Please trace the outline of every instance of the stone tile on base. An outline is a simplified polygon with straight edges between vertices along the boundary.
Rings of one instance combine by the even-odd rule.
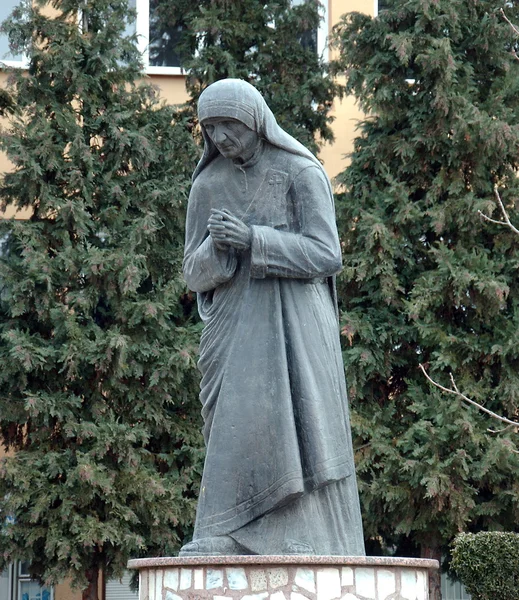
[[[178,569],[166,569],[164,573],[164,587],[170,589],[174,591],[178,591],[179,579],[179,573]]]
[[[194,589],[196,590],[200,590],[204,589],[204,570],[202,569],[195,569],[194,572]]]
[[[155,579],[156,573],[154,569],[153,570],[149,570],[148,585],[148,592],[150,600],[154,600],[155,586]]]
[[[247,589],[248,585],[247,579],[244,568],[235,567],[237,568],[227,568],[226,571],[228,585],[231,590],[242,590]]]
[[[258,592],[265,590],[268,588],[266,571],[262,569],[252,569],[249,575],[251,591]]]
[[[341,598],[341,600],[360,600],[358,597],[353,594],[349,593],[346,594],[346,595]]]
[[[294,582],[296,585],[314,594],[316,591],[315,579],[314,570],[309,568],[297,568]]]
[[[428,574],[424,571],[416,571],[417,581],[417,600],[428,600]]]
[[[396,592],[396,580],[395,575],[393,572],[386,570],[379,570],[377,573],[377,581],[378,595],[381,600],[386,600],[390,596]]]
[[[401,586],[400,595],[406,600],[416,600],[417,596],[417,581],[416,572],[411,570],[406,569],[401,571]]]
[[[241,600],[265,600],[269,596],[268,592],[264,592],[262,593],[254,594],[250,595],[246,595],[241,598]]]
[[[162,600],[163,578],[163,571],[161,570],[157,570],[155,574],[155,594],[154,598],[157,600]]]
[[[274,589],[280,587],[286,586],[288,583],[288,570],[285,568],[276,568],[272,569],[268,569],[268,574],[269,586]]]
[[[290,595],[290,600],[308,600],[310,599],[301,594],[296,592],[292,592]]]
[[[148,573],[150,572],[146,569],[139,572],[139,600],[149,600],[148,581]]]
[[[184,569],[184,568],[180,570],[180,582],[179,589],[182,590],[186,590],[190,588],[191,587],[192,579],[192,570],[190,569]],[[157,600],[159,600],[158,597]]]
[[[206,588],[209,590],[221,588],[223,587],[223,570],[219,569],[214,569],[208,568],[206,575]]]
[[[350,567],[344,567],[342,568],[341,577],[341,584],[343,587],[348,586],[354,585],[354,576],[353,569]]]
[[[339,569],[335,568],[319,568],[316,573],[317,585],[317,600],[333,600],[341,597],[342,590],[341,589],[341,583]]]
[[[270,600],[286,600],[286,598],[283,592],[279,591],[270,595]]]
[[[355,593],[367,600],[376,600],[375,577],[375,573],[373,569],[365,568],[355,568]]]

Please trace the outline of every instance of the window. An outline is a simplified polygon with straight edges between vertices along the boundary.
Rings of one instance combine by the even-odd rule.
[[[138,37],[138,46],[143,58],[147,74],[182,74],[179,57],[176,51],[176,46],[178,42],[180,30],[160,28],[156,14],[157,6],[161,0],[129,0],[129,5],[137,9],[136,30]]]
[[[4,34],[0,34],[0,67],[2,63],[9,66],[25,66],[26,62],[23,55],[14,55],[10,53],[8,37]],[[0,23],[2,23],[5,19],[9,17],[14,8],[20,3],[20,0],[0,0]]]
[[[1,600],[53,600],[53,592],[52,588],[45,586],[40,586],[39,583],[31,579],[27,571],[27,563],[23,562],[16,562],[5,569],[0,575],[0,596]]]
[[[176,48],[180,35],[180,30],[160,28],[156,12],[158,4],[168,0],[129,0],[130,6],[136,9],[137,13],[136,23],[128,29],[128,33],[136,32],[138,36],[138,46],[143,58],[147,74],[183,74]],[[324,17],[317,32],[308,32],[308,38],[301,41],[315,46],[318,53],[324,60],[328,60],[328,49],[327,40],[329,27],[328,16],[328,0],[322,0],[324,8]],[[292,0],[294,4],[300,4],[306,0]]]
[[[329,0],[321,0],[324,9],[323,12],[323,18],[320,23],[318,30],[308,31],[307,33],[301,41],[303,45],[309,47],[309,48],[314,47],[319,56],[328,62],[328,34],[329,30],[328,9]],[[292,5],[298,5],[303,3],[307,0],[292,0]]]

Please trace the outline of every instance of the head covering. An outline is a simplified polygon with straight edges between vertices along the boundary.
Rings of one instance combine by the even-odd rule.
[[[205,143],[203,155],[197,166],[193,175],[193,181],[212,160],[219,155],[219,152],[205,131],[203,121],[212,118],[230,118],[238,120],[251,129],[257,132],[260,137],[273,145],[290,153],[306,157],[319,166],[324,171],[320,162],[310,151],[278,125],[274,115],[259,92],[250,84],[243,80],[230,78],[217,81],[206,88],[199,97],[198,106],[198,115]]]

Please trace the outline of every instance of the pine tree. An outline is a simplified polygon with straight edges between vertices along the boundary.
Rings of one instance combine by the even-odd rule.
[[[511,217],[517,220],[519,209],[519,63],[515,54],[517,41],[496,0],[395,0],[376,18],[354,13],[344,17],[335,34],[341,57],[336,69],[347,73],[347,91],[354,94],[366,114],[348,166],[338,178],[343,190],[338,199],[345,268],[339,287],[344,355],[353,404],[353,424],[359,459],[360,494],[363,502],[366,534],[387,546],[438,558],[458,531],[480,529],[516,529],[519,515],[518,455],[513,453],[512,432],[488,433],[488,428],[496,428],[494,421],[428,384],[418,366],[422,363],[435,379],[449,386],[449,372],[454,373],[460,390],[487,407],[512,418],[519,413],[519,240],[510,230],[481,221],[478,210],[488,213],[496,210],[493,187],[499,186]],[[505,5],[509,19],[518,22],[519,8],[516,2]],[[432,597],[439,598],[438,580]]]
[[[199,326],[191,320],[192,302],[181,276],[185,207],[192,171],[198,155],[189,127],[177,110],[160,103],[156,90],[144,81],[134,38],[123,36],[130,13],[126,0],[25,0],[4,26],[13,45],[29,54],[30,64],[27,72],[13,73],[14,81],[5,102],[15,111],[2,134],[2,145],[14,167],[0,182],[1,205],[30,209],[30,220],[0,222],[3,254],[0,264],[0,438],[9,455],[0,462],[0,513],[5,524],[0,528],[0,564],[20,558],[31,563],[30,574],[52,585],[68,576],[88,600],[96,600],[99,571],[108,578],[120,575],[130,556],[174,553],[191,525],[201,466],[201,444],[195,360]]]
[[[326,65],[317,52],[317,30],[320,22],[322,6],[318,0],[308,0],[298,3],[288,0],[230,2],[226,0],[202,0],[196,3],[189,0],[153,0],[151,4],[156,36],[162,31],[176,32],[178,44],[176,48],[187,71],[186,83],[193,108],[202,90],[215,81],[229,77],[245,79],[254,85],[263,95],[283,128],[316,153],[322,144],[333,140],[330,111],[333,102],[343,89],[328,75]]]

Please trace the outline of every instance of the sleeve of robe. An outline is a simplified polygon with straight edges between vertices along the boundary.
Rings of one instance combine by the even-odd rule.
[[[188,205],[186,228],[186,239],[183,266],[184,278],[190,290],[199,293],[207,292],[228,281],[233,277],[237,266],[236,251],[232,248],[221,250],[216,247],[208,232],[207,225],[210,212],[208,199],[208,194],[204,194],[203,189],[195,184],[192,189]]]
[[[301,229],[298,233],[285,231],[266,226],[252,226],[251,265],[251,277],[256,278],[274,277],[301,278],[328,277],[340,271],[342,264],[340,245],[336,225],[333,203],[328,184],[322,171],[316,166],[309,166],[297,175],[289,191],[292,195],[296,206]]]

